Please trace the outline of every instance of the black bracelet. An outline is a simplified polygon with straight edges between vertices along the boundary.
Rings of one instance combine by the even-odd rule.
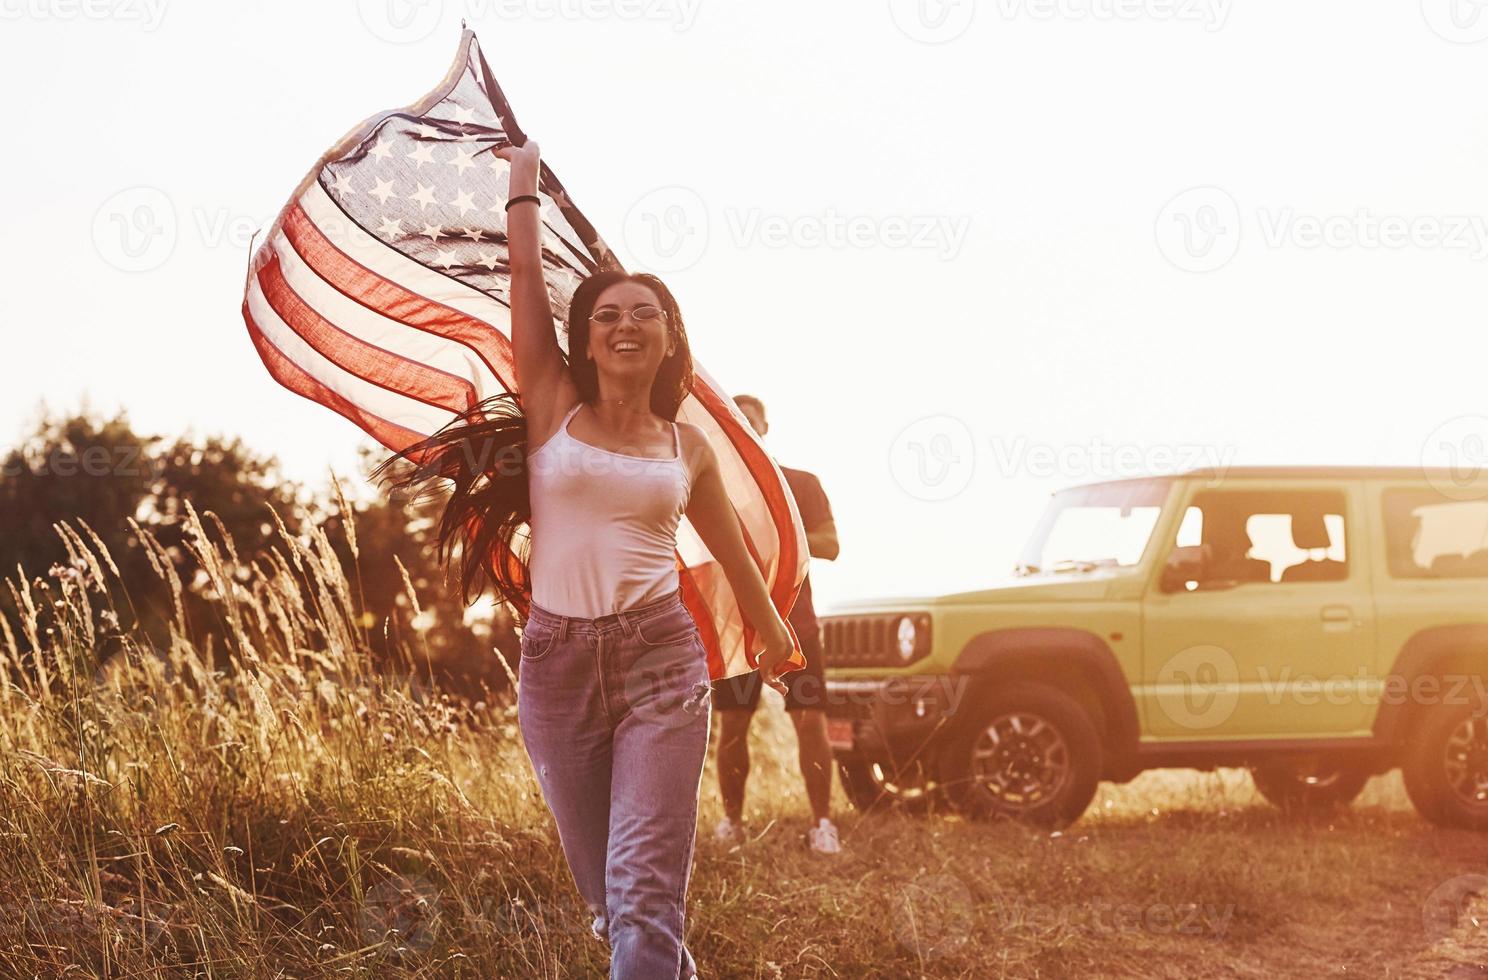
[[[535,195],[519,195],[509,199],[505,206],[505,210],[510,210],[513,205],[523,201],[531,201],[538,204],[541,208],[541,201],[539,197]]]

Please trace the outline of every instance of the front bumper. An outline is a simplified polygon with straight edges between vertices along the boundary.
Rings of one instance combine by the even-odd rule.
[[[902,762],[912,759],[947,727],[960,703],[966,679],[940,674],[886,678],[826,678],[827,716],[832,733],[834,750],[839,757]]]

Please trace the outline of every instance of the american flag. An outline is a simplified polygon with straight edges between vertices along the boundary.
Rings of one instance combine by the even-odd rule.
[[[510,338],[510,276],[505,223],[509,165],[491,150],[527,141],[469,29],[463,31],[456,59],[438,87],[408,107],[372,115],[340,139],[307,174],[251,257],[242,311],[252,341],[271,375],[285,387],[344,415],[392,451],[404,450],[489,396],[516,390]],[[808,562],[804,528],[782,474],[723,388],[694,360],[696,383],[677,416],[708,431],[746,542],[783,617],[794,602]],[[685,517],[678,530],[677,559],[684,600],[699,626],[714,679],[752,670],[763,645],[744,619],[721,569]],[[563,325],[574,289],[585,276],[620,264],[544,162],[539,179],[544,268],[554,319]],[[798,643],[790,666],[805,665]]]

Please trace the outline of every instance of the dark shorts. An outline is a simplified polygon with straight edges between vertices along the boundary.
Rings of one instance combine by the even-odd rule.
[[[824,655],[820,643],[806,638],[801,641],[807,665],[802,669],[786,673],[782,678],[787,687],[785,706],[787,711],[824,709],[826,705],[824,678]],[[751,671],[713,682],[712,702],[715,709],[722,711],[752,711],[757,707],[763,684],[758,671]]]

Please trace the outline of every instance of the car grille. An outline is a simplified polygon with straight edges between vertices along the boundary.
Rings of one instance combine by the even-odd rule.
[[[903,666],[905,662],[898,652],[897,626],[903,614],[883,614],[825,617],[821,620],[822,638],[828,667],[846,667]],[[928,639],[928,621],[921,620],[921,645],[925,646]]]

